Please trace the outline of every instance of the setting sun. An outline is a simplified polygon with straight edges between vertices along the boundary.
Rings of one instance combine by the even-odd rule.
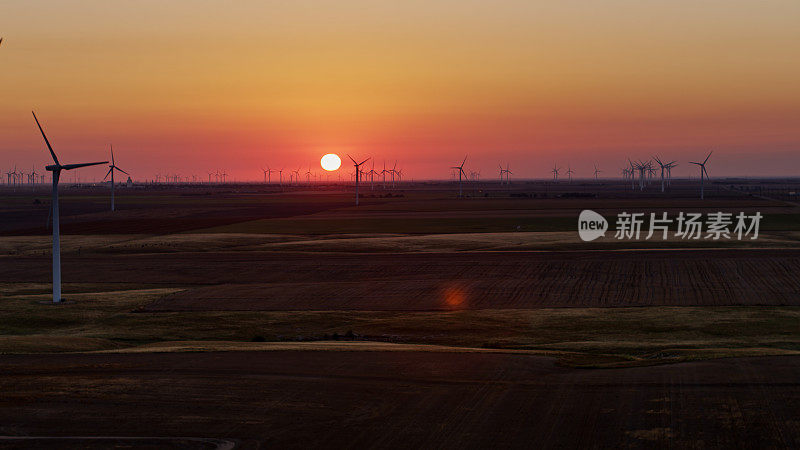
[[[334,171],[338,169],[341,165],[341,158],[335,154],[331,153],[323,156],[320,162],[322,168],[327,171]]]

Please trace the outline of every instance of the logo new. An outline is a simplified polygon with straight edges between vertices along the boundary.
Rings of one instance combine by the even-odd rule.
[[[603,216],[591,210],[584,210],[579,214],[578,225],[578,231],[580,238],[584,241],[591,241],[605,235],[608,228],[608,222]]]

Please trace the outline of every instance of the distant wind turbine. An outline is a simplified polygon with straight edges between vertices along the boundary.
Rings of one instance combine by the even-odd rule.
[[[112,156],[111,165],[109,165],[109,170],[103,179],[104,180],[111,174],[111,212],[115,211],[115,182],[114,171],[116,170],[126,174],[130,176],[131,175],[116,166],[114,161],[113,146],[110,144],[111,158]]]
[[[466,174],[463,169],[465,162],[467,158],[466,154],[465,157],[461,165],[457,166],[452,166],[451,169],[454,169],[458,170],[459,182],[459,192],[458,197],[462,197],[462,174],[466,179]]]
[[[666,180],[669,176],[670,169],[676,161],[674,161],[665,164],[656,156],[653,157],[661,169],[661,192],[664,193],[665,189]],[[665,177],[666,173],[666,178]]]
[[[708,178],[708,174],[706,168],[706,164],[708,160],[713,152],[713,151],[708,154],[705,160],[701,163],[697,162],[691,162],[689,163],[697,165],[700,167],[701,179],[701,183],[700,198],[704,200],[704,178]]]
[[[54,164],[46,166],[46,170],[52,172],[52,196],[51,203],[53,236],[52,245],[53,295],[53,303],[58,303],[62,302],[61,295],[61,275],[60,252],[59,217],[58,186],[60,175],[62,170],[70,170],[88,166],[98,165],[108,163],[108,161],[62,165],[58,160],[56,155],[47,138],[43,129],[40,124],[36,115],[32,112],[33,116],[47,146],[53,160]]]
[[[359,190],[360,170],[360,166],[369,160],[371,158],[368,158],[359,163],[348,154],[348,156],[354,164],[355,170],[355,180],[356,184],[355,195],[355,205],[358,206],[359,204]]]

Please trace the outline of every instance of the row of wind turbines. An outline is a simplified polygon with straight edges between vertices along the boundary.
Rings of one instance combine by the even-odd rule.
[[[322,176],[317,172],[312,172],[310,166],[306,172],[302,173],[300,168],[294,170],[272,169],[269,165],[265,168],[261,168],[264,184],[272,184],[271,178],[273,174],[278,174],[278,185],[284,186],[284,172],[289,173],[288,184],[296,186],[302,182],[302,176],[305,175],[305,183],[309,185],[315,183],[322,181],[329,182],[330,173],[325,174],[325,180],[321,180]],[[387,182],[394,188],[396,183],[402,180],[403,173],[403,169],[397,169],[397,160],[392,168],[387,169],[385,160],[383,164],[383,169],[379,171],[375,170],[374,159],[370,170],[364,170],[359,164],[358,174],[359,180],[368,177],[373,190],[377,175],[378,182],[383,184],[383,189],[387,188]],[[355,180],[356,175],[355,170],[350,173],[350,181]],[[338,174],[339,180],[341,182],[341,174]]]
[[[672,178],[671,169],[678,165],[676,161],[664,162],[656,155],[651,160],[645,161],[640,160],[635,162],[628,158],[628,166],[621,169],[623,180],[631,180],[631,189],[635,189],[637,173],[638,174],[639,188],[642,192],[651,182],[656,173],[656,169],[653,165],[653,161],[660,167],[661,189],[662,194],[671,184]],[[458,175],[459,197],[463,196],[462,182],[467,181],[478,181],[480,171],[470,171],[469,177],[464,169],[468,155],[465,156],[460,165],[450,167],[451,172]],[[706,165],[713,152],[709,152],[703,162],[688,162],[698,166],[700,170],[700,199],[704,199],[704,185],[708,175]],[[506,162],[506,168],[499,164],[499,176],[501,185],[510,185],[510,177],[513,173],[510,169],[510,164]],[[558,182],[562,168],[555,164],[551,172],[553,176],[553,182]],[[568,164],[565,174],[568,178],[568,182],[572,183],[572,175],[575,173]],[[600,180],[598,175],[602,172],[595,163],[593,174],[596,181]]]

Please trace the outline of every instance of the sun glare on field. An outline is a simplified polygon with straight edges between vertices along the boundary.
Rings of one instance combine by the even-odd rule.
[[[443,295],[444,304],[449,308],[454,309],[461,309],[466,307],[466,293],[461,287],[455,286],[449,286],[444,290]]]
[[[327,171],[334,171],[338,169],[341,165],[341,158],[335,154],[331,153],[329,154],[325,154],[321,159],[320,163],[322,168]]]

